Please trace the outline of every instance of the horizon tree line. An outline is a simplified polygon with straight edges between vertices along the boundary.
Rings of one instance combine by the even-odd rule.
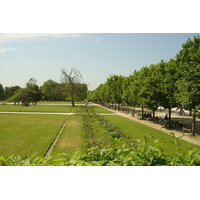
[[[71,83],[69,80],[62,78],[62,83],[58,83],[52,79],[46,80],[40,88],[37,84],[37,83],[36,79],[32,78],[31,77],[27,83],[26,82],[26,87],[22,88],[18,86],[5,87],[5,90],[2,85],[1,83],[0,85],[0,99],[1,101],[5,101],[17,103],[23,103],[21,104],[27,106],[31,103],[35,103],[36,105],[38,101],[71,101],[73,106],[75,106],[74,102],[77,101],[82,101],[86,99],[87,99],[87,91],[88,89],[87,84],[82,83],[79,79],[80,71],[78,75],[78,70],[72,68],[68,78],[72,77]],[[77,76],[76,81],[73,80],[75,80],[74,76]],[[61,70],[63,77],[63,71],[64,69]],[[73,74],[75,70],[77,74]],[[72,84],[73,82],[73,86],[72,88]]]

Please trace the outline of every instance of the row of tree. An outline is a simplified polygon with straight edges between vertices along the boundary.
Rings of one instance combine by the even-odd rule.
[[[62,83],[58,83],[52,80],[46,80],[40,88],[37,84],[37,83],[36,79],[32,78],[26,83],[26,87],[25,88],[21,88],[18,86],[5,87],[5,90],[2,85],[1,83],[0,85],[0,100],[5,100],[9,102],[20,103],[22,103],[22,105],[29,105],[29,103],[36,103],[37,105],[37,102],[42,100],[49,101],[63,101],[67,100],[71,101],[73,106],[75,101],[82,101],[87,98],[87,85],[83,83],[80,82],[78,78],[79,73],[78,70],[72,68],[70,73],[69,74],[68,78],[66,78],[67,72],[63,69],[61,70],[63,78],[62,79]],[[74,80],[76,76],[77,80]],[[74,74],[76,71],[76,75]]]
[[[196,35],[192,41],[189,37],[186,43],[182,44],[182,49],[177,54],[175,58],[168,61],[161,60],[159,63],[144,67],[127,77],[115,75],[110,76],[105,83],[100,85],[93,91],[89,92],[89,99],[101,103],[115,103],[119,105],[123,103],[128,106],[138,106],[151,109],[153,113],[153,119],[155,119],[155,112],[159,106],[163,106],[164,108],[169,109],[169,119],[171,124],[171,109],[174,107],[185,107],[193,112],[193,124],[192,126],[193,134],[195,134],[195,118],[198,114],[198,108],[200,104],[200,37]]]

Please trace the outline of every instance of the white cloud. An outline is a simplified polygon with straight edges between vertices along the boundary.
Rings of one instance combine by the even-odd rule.
[[[0,43],[5,43],[14,41],[29,40],[41,40],[48,41],[49,38],[78,38],[82,36],[82,34],[76,33],[0,33]]]
[[[16,51],[18,49],[10,48],[0,48],[0,54],[8,51]]]

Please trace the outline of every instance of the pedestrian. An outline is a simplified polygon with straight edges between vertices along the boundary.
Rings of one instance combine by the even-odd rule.
[[[165,123],[164,128],[167,128],[168,124],[168,120],[169,118],[167,113],[164,118],[165,119]]]

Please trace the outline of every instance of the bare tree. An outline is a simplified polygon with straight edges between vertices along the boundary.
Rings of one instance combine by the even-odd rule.
[[[81,74],[77,69],[73,68],[72,67],[70,72],[67,72],[63,67],[61,70],[61,76],[62,80],[64,83],[68,83],[70,96],[71,98],[72,106],[75,106],[75,98],[77,86],[77,84],[80,84],[82,80],[83,79]]]

